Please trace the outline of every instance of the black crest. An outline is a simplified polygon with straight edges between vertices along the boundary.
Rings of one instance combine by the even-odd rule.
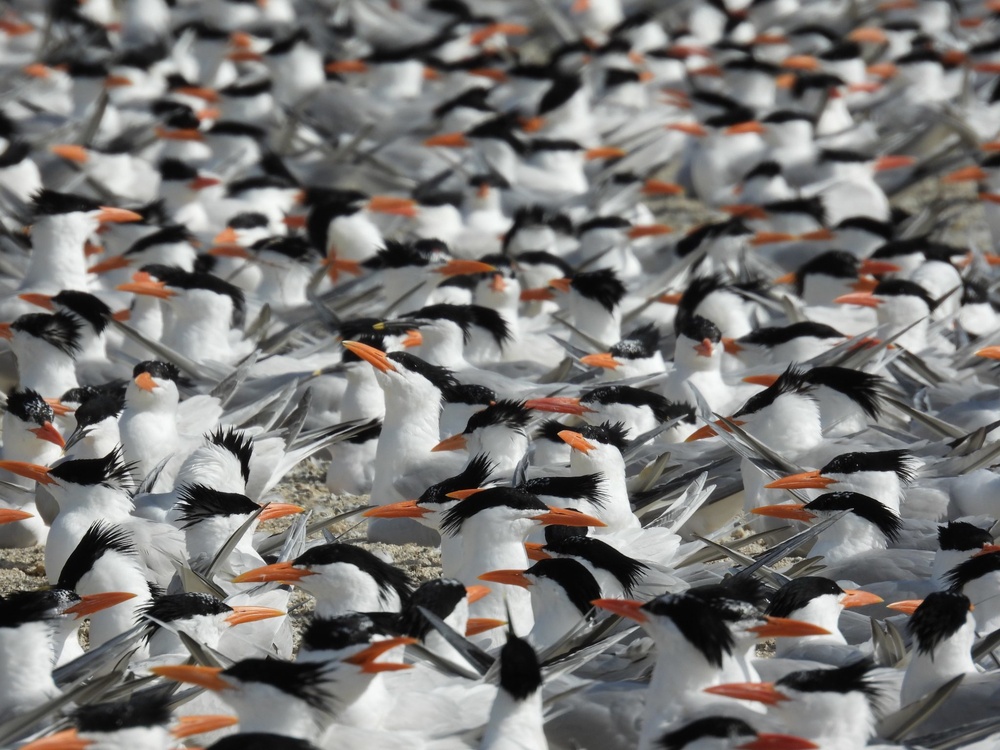
[[[40,394],[31,389],[16,388],[7,395],[7,411],[21,420],[41,426],[55,418],[51,407]]]
[[[48,476],[60,481],[85,486],[102,485],[106,487],[128,490],[133,483],[132,474],[135,464],[125,462],[122,446],[118,445],[103,457],[94,459],[78,459],[63,462],[49,469]]]
[[[876,419],[881,415],[883,404],[882,391],[887,384],[881,376],[850,368],[836,367],[817,367],[809,371],[805,377],[806,382],[814,386],[825,386],[846,396],[856,403],[869,418]]]
[[[659,740],[659,747],[663,750],[683,750],[696,741],[703,739],[726,739],[733,743],[743,740],[747,740],[757,737],[757,732],[746,721],[733,717],[717,716],[698,719],[687,724],[678,729],[663,734]]]
[[[228,677],[246,683],[254,682],[269,685],[290,696],[297,698],[317,710],[330,711],[335,698],[329,688],[332,678],[329,665],[323,662],[294,662],[272,659],[251,658],[238,662],[221,673],[224,679]]]
[[[175,507],[180,513],[179,521],[184,522],[184,530],[203,520],[217,516],[250,515],[261,507],[244,495],[219,491],[201,484],[181,487],[178,491],[178,501]]]
[[[526,575],[549,578],[561,586],[572,603],[583,616],[591,613],[592,607],[591,602],[601,596],[600,587],[593,575],[584,565],[577,561],[569,558],[552,558],[537,562],[532,567],[525,571]]]
[[[820,596],[831,595],[838,597],[845,592],[836,582],[827,578],[816,576],[806,576],[793,579],[782,587],[772,598],[766,614],[771,616],[788,618],[795,612],[806,606],[814,599]]]
[[[940,549],[945,550],[967,551],[978,550],[984,545],[993,543],[992,535],[986,530],[967,522],[953,521],[938,527],[938,540]]]
[[[804,506],[806,510],[832,512],[847,510],[877,526],[889,542],[897,540],[903,525],[900,517],[882,503],[868,496],[854,492],[835,492],[824,494]]]
[[[667,594],[654,599],[643,605],[642,609],[647,615],[669,618],[691,646],[698,650],[710,664],[721,668],[724,656],[732,653],[734,642],[733,636],[726,621],[720,617],[717,608],[700,598],[689,594]]]
[[[74,591],[82,576],[92,569],[93,565],[107,552],[114,552],[132,557],[137,553],[129,535],[125,529],[100,522],[96,522],[91,525],[66,562],[60,574],[58,587]]]
[[[846,453],[836,457],[821,469],[821,473],[828,474],[848,474],[865,471],[893,471],[903,483],[910,483],[916,476],[916,460],[912,454],[905,450],[889,450],[885,451]]]
[[[94,295],[84,292],[72,290],[65,290],[51,298],[55,305],[62,307],[86,321],[98,333],[103,332],[112,313],[110,307]]]
[[[541,687],[542,679],[539,662],[536,653],[528,642],[510,634],[507,642],[501,650],[500,657],[500,687],[516,700],[524,700],[533,694]]]
[[[42,188],[33,198],[33,210],[36,221],[43,217],[70,213],[98,211],[101,205],[93,200],[76,194],[62,193]]]
[[[771,405],[780,397],[787,394],[796,393],[803,395],[810,395],[813,387],[807,382],[805,374],[802,370],[790,365],[771,386],[751,397],[733,416],[738,418],[744,415],[756,413]]]
[[[946,577],[952,591],[959,592],[969,582],[989,574],[1000,571],[1000,552],[990,552],[992,553],[981,554],[964,561],[951,570]]]
[[[458,503],[452,508],[445,512],[441,525],[442,532],[453,536],[460,531],[465,521],[482,512],[495,508],[507,507],[525,514],[544,514],[549,508],[534,495],[524,490],[508,487],[492,487],[479,492]]]
[[[132,728],[165,726],[172,721],[171,703],[169,694],[146,692],[122,701],[82,706],[73,713],[74,722],[79,732],[110,733]]]
[[[412,581],[405,572],[364,549],[350,544],[331,543],[316,546],[307,550],[294,561],[295,565],[301,567],[321,566],[339,563],[352,565],[373,577],[380,590],[380,597],[386,599],[391,591],[395,591],[404,604],[408,602],[412,589]]]
[[[241,473],[245,483],[249,480],[250,470],[250,464],[253,454],[253,439],[245,433],[234,428],[225,429],[220,426],[215,432],[211,433],[208,439],[212,443],[225,449],[235,456],[240,461]]]
[[[942,591],[929,594],[913,614],[908,622],[908,628],[915,640],[918,653],[930,653],[938,644],[954,635],[965,625],[970,612],[971,602],[966,596],[956,591]]]
[[[11,325],[11,329],[39,338],[71,358],[81,350],[80,339],[81,325],[68,312],[58,311],[52,314],[40,313],[33,313],[20,316]]]
[[[626,294],[626,289],[612,269],[601,269],[590,272],[577,273],[572,278],[571,287],[582,296],[598,303],[610,313],[617,307]]]
[[[476,430],[492,426],[503,426],[523,434],[527,425],[531,419],[531,412],[522,401],[518,401],[503,399],[472,415],[469,419],[464,430],[464,434],[470,434]]]

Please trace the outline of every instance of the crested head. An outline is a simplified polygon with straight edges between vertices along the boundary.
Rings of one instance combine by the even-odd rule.
[[[71,290],[65,290],[52,297],[52,302],[57,308],[61,308],[80,318],[90,325],[97,334],[102,333],[107,326],[112,312],[109,306],[95,296],[86,292]]]
[[[463,432],[467,434],[493,426],[504,427],[525,435],[525,429],[532,418],[531,410],[526,407],[523,401],[517,401],[504,399],[496,402],[477,412],[470,417]]]
[[[835,512],[847,510],[856,517],[863,519],[875,525],[888,541],[896,541],[903,525],[902,520],[890,509],[882,503],[875,499],[863,494],[854,492],[834,492],[824,494],[805,505],[804,509],[810,512]]]
[[[187,529],[200,522],[208,519],[231,516],[248,516],[262,507],[244,495],[236,493],[222,492],[201,484],[181,486],[178,491],[176,508],[180,514],[179,520],[184,523],[181,529]]]
[[[571,288],[584,298],[598,303],[610,313],[620,304],[626,293],[625,287],[613,270],[609,269],[602,269],[590,272],[583,272],[574,274],[571,279]]]
[[[804,371],[794,366],[790,365],[771,386],[751,397],[733,416],[737,418],[747,415],[755,414],[770,406],[783,396],[792,394],[811,398],[812,386],[807,380]]]
[[[84,733],[112,733],[134,728],[166,727],[172,720],[171,700],[169,694],[150,690],[134,694],[127,700],[81,706],[72,713],[77,730]]]
[[[612,356],[622,359],[639,359],[651,357],[658,351],[660,336],[659,331],[655,325],[651,323],[635,329],[609,349]]]
[[[41,426],[46,422],[51,422],[54,418],[54,413],[51,407],[40,394],[29,388],[16,388],[8,393],[6,411],[22,421]]]
[[[830,461],[820,470],[824,475],[835,474],[851,474],[859,472],[894,472],[901,483],[909,483],[915,478],[918,464],[918,460],[909,452],[905,450],[886,450],[888,451],[856,452],[841,454]]]
[[[441,524],[441,531],[450,536],[456,536],[461,530],[464,523],[482,513],[498,508],[508,509],[513,512],[526,515],[543,514],[549,509],[535,495],[522,489],[500,486],[485,489],[463,500],[445,512]]]
[[[239,462],[244,483],[249,482],[250,470],[250,465],[253,455],[253,439],[246,433],[231,427],[226,430],[221,426],[208,436],[209,442],[230,452]]]
[[[581,562],[568,558],[553,558],[538,561],[523,573],[527,576],[538,578],[548,578],[560,586],[569,600],[582,616],[592,616],[592,601],[601,597],[601,589],[591,572]]]
[[[937,591],[928,595],[913,613],[908,622],[908,629],[915,641],[917,653],[932,653],[936,646],[954,635],[967,624],[972,603],[966,596],[956,591]]]
[[[61,483],[92,487],[98,485],[127,492],[134,483],[132,473],[136,464],[125,462],[123,446],[118,445],[103,457],[91,459],[76,459],[63,462],[49,469],[48,476]]]
[[[81,349],[80,336],[82,327],[71,314],[61,310],[52,314],[40,313],[31,313],[20,316],[11,325],[11,330],[39,339],[54,347],[67,356],[74,357]]]
[[[817,597],[830,595],[836,597],[840,596],[845,592],[836,582],[828,578],[817,576],[803,576],[791,580],[774,594],[765,613],[770,616],[787,618],[797,611],[805,607]]]
[[[984,545],[993,543],[993,538],[989,531],[967,522],[959,521],[952,521],[938,527],[938,542],[941,550],[969,551],[981,549]]]
[[[404,603],[408,601],[412,588],[412,582],[408,574],[361,547],[344,543],[330,543],[315,546],[308,549],[294,560],[294,566],[312,568],[338,564],[353,566],[373,578],[379,589],[379,598],[385,600],[394,591]]]
[[[500,653],[500,672],[499,681],[501,689],[517,701],[526,699],[538,691],[542,684],[542,677],[538,658],[532,646],[526,641],[516,636],[511,633],[508,638]]]
[[[90,526],[65,563],[58,579],[58,587],[69,590],[75,590],[81,579],[105,554],[114,553],[135,558],[137,553],[129,534],[124,528],[96,521]]]

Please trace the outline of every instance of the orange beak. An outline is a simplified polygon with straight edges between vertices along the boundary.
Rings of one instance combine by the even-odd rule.
[[[464,500],[488,488],[468,488],[466,489],[458,490],[447,493],[445,497],[458,500]]]
[[[233,688],[231,684],[225,681],[219,674],[224,670],[219,667],[212,667],[196,665],[172,665],[168,666],[157,666],[150,668],[150,672],[174,681],[195,685],[213,691],[220,691]]]
[[[255,583],[276,582],[292,584],[316,573],[306,568],[296,568],[291,561],[286,561],[263,566],[243,573],[231,580],[235,583]]]
[[[396,671],[411,668],[412,665],[393,662],[375,662],[378,657],[397,647],[418,643],[418,639],[407,637],[393,637],[376,642],[359,652],[342,660],[343,661],[360,667],[363,673],[372,674],[389,671]]]
[[[423,343],[422,333],[417,329],[412,329],[408,331],[406,336],[401,343],[403,347],[410,348],[421,346]]]
[[[88,272],[92,274],[98,274],[105,273],[110,271],[129,267],[129,260],[122,255],[118,255],[107,258],[88,268]]]
[[[239,722],[237,716],[221,715],[195,715],[178,717],[175,725],[171,730],[171,734],[176,738],[181,739],[234,726]]]
[[[849,304],[877,308],[880,303],[880,299],[870,293],[852,293],[835,298],[834,302],[838,304]]]
[[[579,398],[565,397],[544,397],[546,398],[530,399],[525,402],[526,407],[534,410],[552,413],[561,413],[579,415],[595,411],[581,404]]]
[[[278,609],[256,606],[234,606],[232,614],[228,615],[224,620],[229,626],[233,626],[283,616],[288,613]]]
[[[899,272],[902,269],[897,265],[886,261],[882,261],[871,259],[865,259],[861,261],[859,268],[860,273],[871,275],[880,275]]]
[[[885,33],[881,28],[875,27],[860,27],[851,31],[848,35],[849,40],[860,43],[867,43],[882,44],[886,43],[888,39]]]
[[[806,622],[786,618],[765,616],[766,623],[749,629],[752,632],[756,633],[759,638],[782,637],[797,637],[817,635],[830,635],[829,631],[819,626]]]
[[[913,166],[916,162],[915,157],[904,155],[888,155],[878,158],[874,165],[875,171],[884,171]]]
[[[798,736],[774,733],[758,733],[757,737],[753,740],[738,746],[736,750],[820,750],[820,746],[809,740]]]
[[[819,62],[815,57],[808,55],[796,55],[785,59],[782,63],[782,67],[788,69],[793,70],[814,71],[819,69]]]
[[[882,598],[874,594],[860,590],[853,589],[845,590],[844,595],[841,600],[841,604],[846,608],[852,608],[877,604],[883,602]]]
[[[792,234],[777,232],[758,232],[750,239],[750,244],[754,246],[796,241],[798,237]]]
[[[493,618],[470,617],[467,621],[465,635],[468,637],[474,636],[493,629],[507,625],[506,621]]]
[[[694,432],[685,439],[685,443],[703,439],[715,437],[719,431],[731,432],[730,428],[720,420],[705,425]],[[745,423],[742,420],[730,419],[729,421],[739,426]]]
[[[742,700],[746,700],[758,702],[768,705],[776,705],[790,698],[776,689],[774,683],[747,682],[745,683],[731,683],[713,686],[703,690],[707,693]]]
[[[731,204],[723,206],[719,209],[728,215],[750,219],[766,219],[768,215],[766,211],[761,207],[756,205],[742,204]]]
[[[61,144],[48,147],[50,152],[66,160],[79,164],[85,163],[88,159],[88,153],[87,149],[80,145]]]
[[[101,206],[98,215],[98,220],[102,223],[126,223],[142,221],[143,217],[136,212],[120,208],[107,206]]]
[[[980,182],[988,179],[988,174],[980,166],[972,165],[954,171],[946,175],[942,178],[942,182],[947,183],[957,183],[969,181]]]
[[[81,738],[74,727],[33,741],[21,746],[21,750],[84,750],[93,743],[93,741]]]
[[[165,282],[155,280],[150,274],[143,272],[134,273],[132,282],[119,285],[115,288],[119,291],[130,292],[162,299],[170,299],[175,293],[171,290],[167,289]]]
[[[974,557],[1000,552],[1000,545],[996,544],[984,544],[982,549],[975,553]]]
[[[707,132],[704,127],[697,123],[673,123],[665,126],[667,129],[676,131],[695,137],[703,137],[707,135]]]
[[[395,372],[396,368],[393,363],[389,360],[385,352],[363,343],[354,341],[343,341],[344,347],[351,351],[359,357],[364,360],[383,373],[388,372]]]
[[[492,277],[490,285],[491,291],[498,293],[504,292],[508,284],[502,274],[496,273]]]
[[[441,134],[428,138],[423,142],[425,146],[432,147],[441,147],[460,148],[472,146],[470,142],[462,132],[453,132],[451,133]]]
[[[13,508],[0,508],[0,525],[22,521],[33,517],[33,514]]]
[[[137,386],[142,390],[149,392],[153,392],[157,387],[154,378],[148,373],[144,372],[137,376],[134,381]]]
[[[275,503],[273,502],[268,504],[258,516],[258,521],[268,521],[304,512],[304,508],[297,505],[285,503]]]
[[[65,442],[63,438],[56,428],[48,420],[40,427],[29,430],[38,438],[52,443],[61,448],[65,448]]]
[[[174,93],[201,99],[207,102],[217,102],[219,98],[218,93],[214,90],[206,87],[186,86],[182,86],[174,89]]]
[[[52,408],[54,413],[58,416],[64,416],[75,411],[73,409],[64,405],[58,399],[52,398],[46,398],[45,400],[48,405]]]
[[[764,374],[766,375],[757,375],[744,377],[742,380],[747,383],[769,387],[775,382],[777,381],[780,376],[776,375]]]
[[[136,594],[128,592],[107,592],[103,593],[83,596],[80,602],[64,610],[64,614],[75,615],[77,620],[134,598]]]
[[[772,505],[755,508],[751,511],[753,514],[790,520],[804,521],[808,522],[815,518],[814,514],[804,509],[804,504],[784,504],[780,505]]]
[[[591,604],[596,607],[612,613],[616,615],[642,623],[646,622],[648,618],[642,609],[643,602],[625,599],[598,599],[592,601]]]
[[[873,293],[879,282],[878,280],[869,276],[863,276],[858,278],[858,280],[850,285],[853,290],[857,293],[870,295]]]
[[[672,227],[662,224],[653,224],[649,225],[643,225],[633,226],[628,232],[629,238],[634,239],[655,236],[660,236],[671,233],[673,231]]]
[[[341,60],[327,63],[325,67],[326,72],[332,74],[358,74],[368,72],[368,66],[364,61],[358,60]]]
[[[50,468],[34,464],[20,461],[0,460],[0,468],[22,477],[33,480],[45,485],[55,483],[56,480],[52,479],[48,474]]]
[[[990,346],[979,349],[975,353],[975,355],[984,358],[996,360],[1000,360],[1000,346]]]
[[[621,365],[619,361],[615,359],[613,355],[608,352],[598,353],[585,356],[579,360],[583,364],[592,367],[597,367],[609,369],[615,369]]]
[[[327,266],[327,272],[331,280],[335,283],[339,280],[340,273],[349,273],[355,276],[359,276],[364,272],[361,264],[357,261],[346,259],[342,259],[335,256],[329,256],[322,261],[322,264]]]
[[[213,245],[220,245],[239,244],[239,236],[236,230],[231,227],[227,227],[213,237]]]
[[[35,293],[24,293],[18,295],[19,298],[29,303],[51,311],[54,307],[51,300],[52,299],[50,295]]]
[[[524,575],[523,571],[515,570],[495,570],[483,574],[477,577],[485,581],[528,588],[532,585],[530,580]]]
[[[370,508],[362,513],[363,517],[376,518],[422,518],[432,510],[430,508],[426,508],[418,504],[416,500],[408,500],[381,506],[378,506]]]
[[[765,485],[765,488],[772,489],[786,489],[790,490],[805,489],[823,489],[830,485],[837,483],[837,480],[823,476],[819,470],[814,470],[784,477],[773,481]]]
[[[911,616],[922,603],[924,601],[919,599],[917,600],[905,600],[891,603],[887,605],[888,608]]]
[[[530,28],[521,24],[509,23],[494,23],[486,26],[471,33],[469,39],[470,43],[476,46],[480,45],[492,37],[501,34],[508,36],[526,35],[530,33]]]
[[[754,134],[761,134],[765,133],[765,128],[761,123],[754,121],[749,121],[730,126],[723,132],[727,135]]]
[[[467,441],[464,434],[460,433],[449,437],[441,441],[430,450],[433,452],[446,452],[467,449]]]
[[[562,278],[554,279],[549,282],[549,287],[556,289],[563,293],[570,293],[572,286],[572,279],[565,277]]]
[[[467,603],[472,604],[488,596],[491,592],[490,588],[482,585],[472,585],[466,587],[467,597]]]
[[[539,561],[552,558],[544,549],[545,544],[543,543],[529,542],[524,544],[528,558],[533,561]]]
[[[682,298],[682,293],[664,293],[657,298],[657,301],[664,304],[668,304],[678,306]]]
[[[400,197],[386,196],[376,195],[371,198],[366,206],[368,211],[393,215],[409,217],[413,217],[417,215],[418,204],[414,200]]]
[[[678,184],[654,179],[649,179],[644,182],[642,193],[646,195],[684,195],[684,188]]]
[[[707,357],[711,357],[714,351],[712,341],[706,338],[701,343],[697,344],[693,347],[696,353],[700,356]]]
[[[231,244],[227,245],[216,245],[210,248],[208,254],[217,257],[229,257],[250,260],[250,255],[246,249],[239,245]]]
[[[519,299],[526,302],[539,301],[549,301],[554,299],[554,295],[546,288],[537,288],[533,289],[523,289],[520,294]]]
[[[442,267],[435,269],[436,272],[445,276],[454,276],[485,273],[491,273],[497,270],[495,266],[479,261],[474,260],[452,259]]]
[[[606,146],[601,146],[585,150],[585,160],[590,161],[604,159],[622,158],[628,154],[624,149]]]
[[[605,523],[595,517],[585,514],[560,508],[549,507],[548,512],[533,517],[534,520],[544,525],[558,525],[580,527],[606,527]]]
[[[570,430],[563,430],[558,433],[558,437],[568,444],[572,449],[580,452],[586,455],[596,447],[584,438],[581,433]]]

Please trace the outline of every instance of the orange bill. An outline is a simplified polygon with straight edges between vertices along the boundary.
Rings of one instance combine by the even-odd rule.
[[[570,446],[574,450],[587,454],[596,447],[591,443],[585,439],[583,435],[578,432],[570,430],[563,430],[558,433],[558,437]]]
[[[537,521],[545,525],[557,525],[583,527],[606,527],[605,523],[595,517],[574,511],[550,506],[547,512],[533,517],[533,520]]]
[[[488,596],[491,592],[489,587],[481,585],[471,585],[466,587],[467,604],[472,604]]]
[[[135,385],[142,390],[149,392],[153,392],[157,387],[154,379],[151,374],[144,372],[134,378]]]
[[[533,561],[539,561],[552,558],[545,550],[545,543],[527,542],[524,546],[529,559]]]
[[[284,616],[287,612],[277,609],[258,606],[232,606],[233,612],[225,618],[225,622],[230,626],[234,626],[247,623]]]
[[[65,442],[62,436],[56,428],[49,421],[45,421],[43,425],[40,427],[30,429],[29,431],[36,435],[37,438],[50,442],[61,448],[65,448]]]
[[[304,508],[295,504],[283,503],[276,503],[272,502],[267,505],[258,517],[258,521],[268,521],[304,512]]]
[[[751,510],[752,514],[789,520],[806,521],[810,521],[816,518],[814,514],[804,509],[804,504],[782,504],[758,507]]]
[[[467,440],[464,434],[461,433],[451,436],[442,440],[431,449],[432,452],[447,452],[467,449]]]
[[[453,259],[434,271],[445,276],[454,276],[485,273],[491,273],[497,270],[495,266],[479,261],[473,260]]]
[[[817,625],[807,622],[787,618],[766,616],[766,623],[749,629],[760,638],[783,637],[798,637],[818,635],[830,635],[829,631]]]
[[[239,722],[238,717],[229,715],[192,715],[177,717],[174,725],[171,729],[171,733],[175,738],[180,739],[223,729],[234,726]]]
[[[846,608],[852,608],[881,603],[884,602],[882,598],[874,594],[860,590],[854,589],[847,589],[841,599],[841,604]]]
[[[57,481],[48,476],[49,468],[44,466],[26,462],[9,460],[0,460],[0,468],[22,477],[39,482],[41,484],[51,484]]]
[[[235,583],[256,583],[275,582],[292,584],[316,573],[306,568],[298,568],[290,561],[285,561],[264,566],[242,573],[231,580]]]
[[[918,599],[916,600],[904,600],[891,603],[887,605],[888,608],[911,616],[922,603],[923,599]]]
[[[466,637],[471,637],[507,625],[506,621],[493,618],[474,617],[470,617],[467,621],[465,633]]]
[[[703,439],[715,437],[719,431],[731,432],[730,428],[721,420],[716,421],[705,425],[692,433],[685,439],[685,443]],[[728,420],[737,426],[744,425],[743,421],[735,419]]]
[[[813,470],[783,477],[766,484],[764,488],[773,489],[786,489],[790,490],[807,489],[823,489],[833,484],[837,484],[837,480],[823,476],[819,470]]]
[[[597,367],[609,369],[615,369],[622,364],[609,352],[605,352],[587,355],[581,358],[580,362],[585,365],[591,367]]]
[[[570,397],[542,397],[544,398],[530,399],[525,402],[526,407],[533,410],[554,413],[561,413],[579,415],[595,411],[583,405],[578,398]]]
[[[383,373],[396,371],[396,367],[388,358],[386,353],[374,347],[360,342],[352,341],[343,341],[344,347],[351,351],[359,357]]]
[[[788,696],[778,691],[773,683],[759,682],[747,682],[743,683],[728,683],[705,688],[704,692],[711,694],[742,700],[746,700],[758,702],[768,705],[776,705],[783,701],[789,700]]]
[[[417,500],[407,500],[386,505],[369,508],[361,514],[365,517],[374,518],[421,518],[432,511],[430,508],[419,505]]]
[[[530,580],[524,575],[524,571],[505,569],[492,571],[482,574],[478,578],[485,581],[528,588],[532,585]]]
[[[592,605],[598,608],[612,613],[616,615],[642,623],[648,619],[645,613],[642,609],[644,603],[636,600],[620,599],[596,599],[591,602]]]
[[[155,666],[150,668],[150,672],[174,681],[195,685],[209,690],[216,691],[231,689],[233,686],[221,677],[222,668],[197,665],[169,665],[167,666]]]
[[[0,525],[26,520],[33,517],[31,513],[12,508],[0,508]]]

